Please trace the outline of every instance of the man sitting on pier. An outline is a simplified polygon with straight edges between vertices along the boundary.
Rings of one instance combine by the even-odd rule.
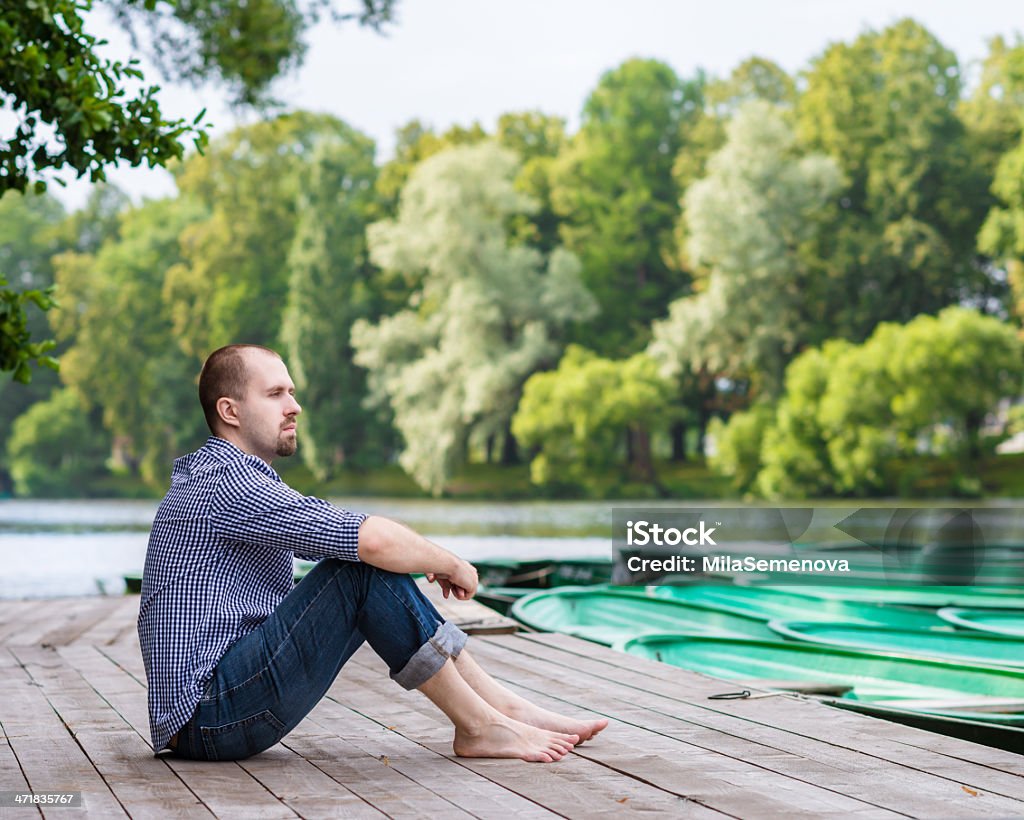
[[[292,455],[296,449],[296,419],[301,411],[286,365],[274,351],[253,345],[231,345],[211,353],[199,378],[199,397],[212,435],[200,450],[175,460],[170,489],[157,511],[146,556],[138,628],[148,681],[150,725],[154,750],[200,760],[242,759],[275,745],[304,718],[328,690],[342,666],[365,640],[387,664],[392,678],[404,688],[421,690],[454,723],[454,752],[459,755],[554,762],[608,725],[606,720],[575,720],[537,707],[489,677],[464,648],[466,634],[438,614],[407,573],[421,572],[459,600],[474,596],[478,574],[470,564],[392,520],[345,511],[317,498],[302,496],[284,483],[270,465],[275,457]],[[293,588],[293,555],[320,562]]]

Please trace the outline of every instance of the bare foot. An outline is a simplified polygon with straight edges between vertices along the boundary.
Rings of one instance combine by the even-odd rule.
[[[553,762],[561,759],[570,752],[579,739],[577,735],[544,730],[504,718],[486,724],[476,731],[456,729],[453,747],[455,754],[462,757],[501,758],[515,758],[533,762]]]
[[[589,720],[578,720],[544,709],[520,697],[498,710],[517,721],[539,728],[578,736],[579,744],[594,737],[608,725],[608,720],[604,718]]]

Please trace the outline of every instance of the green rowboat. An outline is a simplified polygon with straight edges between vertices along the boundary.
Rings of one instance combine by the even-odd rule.
[[[856,702],[862,710],[874,705],[887,709],[909,710],[923,714],[992,723],[1016,728],[1024,742],[1024,669],[982,665],[967,665],[951,661],[807,644],[746,638],[685,634],[649,634],[615,644],[623,651],[713,676],[744,681],[752,685],[774,689],[806,688],[807,684],[840,686],[849,689],[842,699]]]
[[[821,620],[879,624],[904,629],[937,629],[951,631],[948,623],[932,613],[910,608],[819,598],[794,592],[785,592],[765,587],[745,587],[725,585],[694,585],[690,586],[662,586],[653,588],[657,596],[710,608],[724,608],[731,612],[743,612],[766,621],[772,620],[797,621]]]
[[[536,591],[529,588],[513,587],[494,587],[481,584],[478,588],[474,599],[504,615],[509,614],[512,605],[521,598]]]
[[[606,645],[652,631],[690,631],[769,638],[774,634],[768,629],[766,619],[739,612],[734,612],[607,588],[563,587],[558,589],[533,593],[517,601],[511,608],[512,616],[533,629],[568,634]]]
[[[948,607],[939,610],[938,615],[949,623],[959,628],[988,633],[994,633],[1024,639],[1024,609],[981,609]]]
[[[768,624],[774,632],[786,639],[829,646],[871,650],[923,657],[948,659],[964,663],[1024,667],[1024,640],[1006,636],[976,632],[946,632],[898,629],[879,625],[818,622],[793,622],[773,621]]]
[[[871,585],[859,586],[773,585],[768,588],[781,592],[793,593],[822,599],[869,603],[935,608],[951,606],[994,608],[1015,608],[1024,605],[1024,587],[1016,586],[908,586]]]

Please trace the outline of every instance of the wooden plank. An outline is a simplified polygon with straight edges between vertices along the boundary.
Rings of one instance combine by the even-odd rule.
[[[5,617],[6,621],[0,625],[0,646],[18,641],[20,635],[34,628],[41,623],[49,623],[54,607],[54,601],[42,599],[32,599],[23,601],[14,602]]]
[[[303,757],[333,779],[344,784],[364,801],[392,818],[420,818],[426,816],[442,816],[456,820],[474,817],[461,808],[456,798],[449,800],[402,774],[390,765],[390,758],[384,755],[372,757],[359,748],[307,718],[282,741],[284,745]]]
[[[2,720],[0,720],[0,789],[27,792],[31,791],[8,737]],[[9,818],[23,818],[29,816],[41,816],[41,812],[37,808],[34,812],[15,806],[10,807],[0,807],[0,820],[5,820]],[[2,670],[0,670],[0,685],[6,693],[8,686],[15,686],[19,684],[4,679]]]
[[[750,725],[749,721],[707,710],[680,700],[637,689],[626,689],[585,672],[575,672],[582,697],[573,699],[626,723],[682,739],[707,751],[713,751],[855,798],[891,811],[911,815],[924,811],[939,815],[948,811],[952,801],[963,816],[1013,812],[1022,807],[1015,801],[989,795],[984,802],[977,801],[953,782],[892,764],[879,764],[878,760],[846,749],[796,736],[784,731]],[[474,641],[473,654],[486,659],[485,666],[503,680],[527,687],[529,700],[543,700],[543,692],[557,691],[565,685],[566,669],[539,658],[527,664],[518,656],[490,642]],[[592,754],[589,743],[581,748],[582,755]],[[565,712],[564,703],[553,707]],[[652,778],[645,766],[644,778]]]
[[[1024,759],[1011,753],[847,712],[793,696],[784,696],[754,700],[708,701],[707,696],[727,689],[730,682],[717,680],[566,636],[550,634],[523,634],[513,639],[536,645],[528,651],[539,657],[548,658],[569,670],[592,670],[599,676],[647,691],[654,691],[714,712],[742,717],[751,724],[751,732],[757,724],[770,730],[779,729],[857,751],[876,758],[941,776],[977,791],[989,791],[1019,800],[1024,798]],[[508,638],[497,637],[488,639],[500,644]],[[961,757],[951,758],[943,750],[953,751]]]
[[[383,814],[291,749],[284,745],[278,744],[265,752],[238,762],[240,766],[272,793],[304,818],[334,818],[340,815],[359,818],[381,818]]]
[[[150,748],[58,653],[37,647],[15,647],[10,650],[24,663],[33,680],[120,803],[132,817],[187,817],[211,814],[162,760],[153,757]]]
[[[286,806],[235,762],[227,762],[214,764],[164,756],[163,761],[191,790],[210,811],[218,817],[259,818],[284,818],[297,816],[296,812]],[[137,733],[145,741],[149,740],[148,710],[145,685],[105,655],[119,646],[87,647],[79,645],[61,650],[61,654],[75,666],[85,679]],[[144,666],[140,655],[137,664]]]
[[[464,769],[456,762],[435,754],[400,735],[382,730],[379,724],[326,698],[284,741],[284,745],[301,753],[328,774],[346,784],[348,788],[392,816],[434,814],[430,810],[438,800],[437,812],[458,812],[447,795],[456,796],[458,806],[467,811],[488,816],[501,809],[503,816],[530,817],[551,816],[546,810]],[[124,643],[96,648],[143,685],[146,680],[141,654]],[[389,790],[386,798],[377,793],[377,782],[382,782]],[[352,777],[351,770],[365,773],[366,777]]]
[[[126,595],[116,599],[118,604],[107,617],[99,621],[77,637],[75,642],[90,645],[106,645],[121,641],[130,639],[131,634],[137,630],[137,621],[140,603],[139,596]]]
[[[689,817],[722,817],[720,813],[710,808],[698,797],[686,797],[608,768],[575,755],[570,755],[557,763],[535,764],[514,760],[454,758],[462,766],[555,812],[569,816],[593,816],[621,811],[625,804],[635,811],[649,811]],[[394,725],[396,731],[441,754],[451,755],[452,728],[445,717],[420,694],[399,689],[388,679],[385,667],[373,655],[364,654],[344,667],[343,673],[352,684],[343,690],[344,702],[385,725]],[[723,784],[722,788],[735,793],[735,785]],[[701,778],[708,781],[707,773],[702,771]]]
[[[313,709],[307,720],[325,729],[420,787],[434,792],[444,797],[453,796],[461,808],[477,816],[492,816],[496,813],[503,817],[530,818],[552,816],[546,809],[464,768],[448,756],[434,753],[377,720],[341,704],[330,694]],[[340,683],[342,689],[352,685],[346,680]]]
[[[293,752],[275,748],[243,761],[195,766],[196,762],[170,758],[164,758],[175,771],[192,773],[193,777],[186,781],[218,817],[228,808],[255,816],[255,811],[267,812],[266,816],[324,816],[324,812],[343,810],[356,816],[375,816],[379,815],[342,783],[333,782],[313,765]],[[75,646],[60,650],[64,657],[73,658],[76,667],[86,679],[143,738],[148,737],[148,709],[141,683],[102,654],[99,648]],[[206,799],[212,788],[205,777],[207,771],[228,766],[247,776],[238,776],[230,783],[222,777],[221,789],[231,786],[231,793],[212,791],[211,802]],[[269,755],[274,759],[271,766],[264,765],[263,758]],[[287,760],[282,770],[282,753]],[[190,764],[182,769],[178,763]]]
[[[121,605],[120,599],[107,597],[85,599],[72,603],[65,607],[57,607],[54,616],[55,624],[53,628],[38,638],[36,642],[43,646],[62,646],[70,644],[98,623],[118,611]]]
[[[794,779],[746,761],[733,758],[711,746],[702,748],[679,736],[650,730],[644,725],[617,721],[592,743],[581,747],[578,755],[620,778],[636,778],[683,799],[692,800],[721,812],[743,816],[747,814],[816,817],[850,815],[861,817],[891,817],[898,816],[871,803],[801,780]],[[543,686],[549,691],[572,695],[574,704],[589,696],[566,683],[564,677],[545,680]],[[564,712],[568,701],[556,702],[537,691],[529,692],[530,699]],[[608,692],[594,693],[590,711],[612,700]],[[589,678],[580,690],[592,691]],[[600,712],[615,719],[606,706]]]
[[[37,791],[82,791],[84,808],[100,817],[126,816],[124,810],[75,737],[72,730],[51,707],[44,694],[8,650],[0,649],[0,722],[29,789]]]

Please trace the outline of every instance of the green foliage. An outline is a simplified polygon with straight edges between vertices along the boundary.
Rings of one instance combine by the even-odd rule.
[[[709,465],[719,473],[730,477],[733,489],[744,492],[753,488],[761,463],[760,454],[766,431],[772,422],[774,415],[772,407],[764,402],[753,405],[747,410],[735,412],[726,424],[719,418],[712,419],[708,427],[708,433],[714,444],[714,453],[708,459]]]
[[[1024,136],[1020,136],[1020,124],[1024,115],[1024,45],[1018,45],[1010,55],[1006,55],[1004,62],[1009,64],[1005,70],[1012,77],[1003,84],[1015,90],[1015,105],[1008,111],[1002,105],[998,110],[1002,116],[997,125],[991,126],[991,130],[1008,136],[1013,130],[1008,120],[1016,125],[1017,143],[1001,157],[996,168],[992,191],[997,199],[978,235],[978,249],[990,255],[1006,268],[1013,297],[1013,312],[1020,321],[1024,316],[1024,182]],[[1010,66],[1015,67],[1015,71],[1010,72]]]
[[[1000,158],[1017,144],[1021,136],[1021,115],[1024,110],[1024,44],[1019,35],[1011,46],[1000,36],[992,38],[989,44],[989,52],[982,67],[981,75],[971,95],[959,103],[958,113],[967,128],[972,163],[988,180],[993,177]]]
[[[811,297],[823,304],[819,341],[834,335],[860,341],[881,321],[906,322],[919,313],[931,313],[968,299],[980,304],[1001,291],[975,253],[975,237],[989,203],[986,174],[972,162],[970,139],[957,113],[962,81],[956,56],[913,20],[903,20],[879,32],[867,31],[851,44],[835,43],[813,62],[797,106],[800,134],[812,149],[826,152],[839,163],[848,183],[837,205],[822,215],[824,228],[812,253],[822,270],[821,287]]]
[[[18,126],[0,138],[0,196],[9,191],[25,192],[30,183],[37,192],[45,190],[49,173],[66,167],[95,182],[105,179],[105,167],[115,163],[162,165],[183,155],[187,138],[201,150],[206,141],[206,133],[198,127],[201,115],[190,124],[183,120],[166,121],[155,98],[156,86],[143,87],[129,99],[125,86],[144,80],[134,61],[124,64],[103,59],[96,51],[100,43],[84,29],[83,16],[92,9],[92,0],[33,0],[5,5],[0,25],[0,109],[10,110]],[[56,368],[56,360],[46,355],[55,345],[49,341],[34,341],[25,307],[30,303],[45,312],[55,304],[52,292],[44,288],[15,289],[14,272],[0,268],[0,372],[11,371],[15,380],[26,384],[31,378],[30,362]]]
[[[56,347],[52,342],[36,341],[47,331],[45,313],[54,304],[52,287],[53,279],[51,257],[63,247],[57,227],[65,215],[59,202],[49,195],[21,194],[15,190],[0,196],[0,372],[11,372],[14,380],[27,385],[32,377],[31,363],[56,369],[56,361],[46,354]],[[18,290],[6,288],[9,278]],[[6,437],[0,433],[0,443]]]
[[[88,484],[104,471],[104,461],[109,453],[110,439],[91,416],[74,390],[65,388],[57,391],[49,399],[35,404],[15,421],[7,448],[7,457],[16,493],[23,496],[54,497],[88,495]]]
[[[592,488],[599,475],[615,464],[629,467],[623,448],[628,431],[647,431],[665,422],[672,396],[672,385],[659,375],[656,363],[643,353],[618,361],[603,358],[576,345],[570,345],[555,371],[535,374],[526,384],[520,405],[513,420],[513,432],[521,443],[538,451],[531,463],[531,479],[539,485],[575,485]]]
[[[68,253],[57,258],[57,281],[64,295],[60,310],[53,315],[58,337],[71,343],[63,358],[62,379],[80,395],[89,407],[98,409],[107,430],[113,435],[116,465],[153,482],[164,480],[167,463],[185,447],[202,441],[202,417],[195,399],[194,382],[199,362],[185,355],[173,340],[169,310],[161,296],[166,271],[179,260],[179,235],[206,215],[202,206],[189,198],[150,201],[123,214],[119,234],[106,240],[95,254]]]
[[[357,363],[370,370],[370,389],[378,405],[388,404],[406,445],[399,460],[420,485],[439,495],[456,467],[466,460],[469,447],[506,434],[524,382],[532,372],[554,363],[561,349],[559,335],[568,323],[588,318],[593,312],[593,301],[579,282],[579,262],[560,248],[545,259],[536,249],[508,244],[507,223],[513,216],[531,211],[536,205],[512,186],[520,164],[513,154],[491,143],[445,150],[418,165],[403,190],[397,219],[371,225],[368,236],[372,260],[387,272],[397,272],[418,285],[405,308],[375,324],[358,320],[351,333]]]
[[[838,341],[803,353],[786,371],[786,394],[772,411],[769,423],[761,427],[748,414],[735,416],[720,434],[727,447],[716,465],[742,487],[753,487],[766,496],[795,498],[828,493],[866,495],[906,491],[905,464],[922,452],[954,459],[960,466],[952,475],[950,491],[977,481],[976,470],[984,454],[979,433],[986,414],[992,411],[1000,399],[1018,395],[1024,375],[1024,347],[1008,325],[965,308],[949,307],[936,317],[923,315],[904,326],[885,323],[861,346]]]
[[[14,291],[5,287],[8,283],[6,278],[0,275],[0,371],[13,371],[12,376],[15,381],[26,384],[31,380],[30,363],[57,369],[57,361],[46,354],[56,346],[53,341],[32,342],[28,328],[29,316],[25,309],[30,303],[45,312],[55,305],[52,287],[42,290]]]
[[[841,339],[826,343],[822,348],[811,348],[795,359],[788,367],[785,376],[785,392],[775,408],[770,424],[764,431],[761,443],[747,466],[747,488],[756,487],[758,494],[771,498],[799,498],[829,494],[833,488],[832,465],[819,415],[820,403],[834,371],[841,366],[851,346]],[[875,387],[871,386],[869,396],[875,395]]]
[[[584,105],[582,126],[552,170],[552,203],[562,222],[560,230],[563,243],[581,259],[585,284],[597,298],[600,309],[599,322],[576,335],[579,341],[605,355],[621,356],[638,351],[648,340],[650,320],[664,313],[665,305],[685,289],[688,277],[670,265],[674,229],[679,213],[679,193],[671,172],[687,121],[698,112],[701,82],[683,82],[668,65],[654,60],[631,59],[604,75]]]
[[[685,219],[689,232],[688,256],[707,271],[704,291],[672,302],[667,319],[655,322],[649,351],[672,375],[703,370],[736,378],[749,373],[756,374],[767,396],[779,394],[785,366],[813,334],[810,325],[816,306],[807,304],[807,283],[812,274],[800,251],[816,234],[816,212],[837,190],[841,181],[835,163],[822,155],[798,156],[795,137],[777,108],[761,100],[745,104],[730,122],[727,143],[709,162],[708,177],[690,186],[685,198]]]
[[[318,143],[345,143],[351,129],[333,116],[296,112],[235,130],[211,145],[204,156],[192,156],[177,172],[177,183],[183,194],[205,205],[207,217],[184,230],[180,238],[183,260],[168,271],[163,294],[171,306],[174,334],[188,353],[200,359],[221,345],[244,342],[275,347],[279,341],[282,311],[287,299],[289,251],[295,237],[297,200],[301,192],[301,170],[308,166]]]
[[[84,30],[83,15],[92,9],[92,0],[32,0],[6,5],[0,25],[0,54],[6,55],[0,67],[0,99],[20,120],[17,129],[0,143],[0,193],[10,189],[22,191],[49,170],[67,166],[94,181],[105,179],[105,166],[122,161],[136,166],[144,161],[155,167],[184,154],[183,140],[191,136],[199,148],[205,143],[205,133],[184,120],[166,121],[154,96],[157,87],[142,88],[134,98],[126,99],[125,85],[144,79],[132,60],[128,65],[103,59],[97,52],[98,40]],[[54,128],[60,142],[46,140],[46,126]]]
[[[306,49],[305,32],[327,14],[336,21],[352,20],[379,31],[393,19],[395,0],[360,0],[358,12],[346,13],[332,11],[332,0],[158,0],[108,0],[116,16],[132,35],[134,44],[139,45],[139,30],[148,33],[151,56],[166,77],[196,83],[216,79],[227,86],[237,104],[261,106],[276,104],[269,93],[273,80],[302,63]]]
[[[327,480],[344,466],[365,466],[383,460],[382,446],[388,439],[387,425],[362,405],[367,395],[366,372],[352,362],[354,353],[348,337],[356,319],[376,318],[379,299],[374,290],[365,237],[366,219],[375,201],[374,186],[376,175],[373,140],[350,128],[340,139],[318,145],[310,165],[303,169],[295,237],[288,260],[289,275],[288,298],[282,323],[282,340],[304,410],[301,456],[318,480]]]

